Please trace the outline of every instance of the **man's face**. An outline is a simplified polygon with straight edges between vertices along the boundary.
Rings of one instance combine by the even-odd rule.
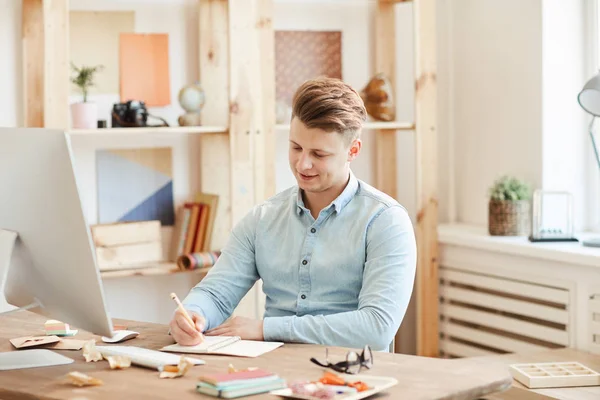
[[[327,132],[318,128],[307,128],[298,118],[293,118],[291,122],[289,141],[289,158],[290,166],[300,188],[307,192],[322,192],[345,184],[348,177],[348,163],[354,159],[360,151],[361,143],[359,139],[354,140],[350,145],[346,144],[342,135],[336,132]]]

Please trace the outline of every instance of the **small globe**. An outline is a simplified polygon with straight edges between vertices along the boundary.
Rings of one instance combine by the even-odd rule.
[[[200,112],[205,102],[205,93],[201,87],[198,83],[194,83],[189,85],[184,86],[179,92],[178,97],[179,102],[182,108],[187,112]]]

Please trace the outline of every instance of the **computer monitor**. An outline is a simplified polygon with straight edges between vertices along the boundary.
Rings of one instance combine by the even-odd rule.
[[[4,274],[4,293],[7,303],[71,325],[98,335],[112,337],[112,323],[108,313],[100,274],[96,264],[95,251],[89,228],[84,216],[75,176],[69,136],[64,131],[32,128],[0,128],[0,280],[3,265],[6,270]]]

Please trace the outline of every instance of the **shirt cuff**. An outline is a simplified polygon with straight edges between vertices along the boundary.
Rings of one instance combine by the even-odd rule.
[[[264,318],[263,323],[263,336],[265,341],[275,341],[292,342],[291,337],[291,325],[293,316],[288,316],[286,317],[270,317]]]

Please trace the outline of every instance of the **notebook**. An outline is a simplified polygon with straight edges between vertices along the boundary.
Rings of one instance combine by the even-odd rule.
[[[277,375],[265,370],[258,369],[254,370],[247,370],[224,374],[209,374],[200,376],[197,385],[197,391],[201,393],[223,398],[232,398],[267,392],[273,390],[286,387],[286,382]]]
[[[201,344],[194,346],[184,346],[177,344],[166,346],[159,350],[163,351],[181,353],[206,354],[224,355],[254,358],[271,351],[283,345],[283,342],[270,342],[243,340],[239,337],[235,336],[205,336],[204,340]]]
[[[278,377],[270,382],[266,382],[253,384],[234,386],[224,389],[218,389],[212,385],[201,382],[197,383],[197,392],[221,398],[234,398],[269,392],[275,390],[286,388],[286,381]]]

